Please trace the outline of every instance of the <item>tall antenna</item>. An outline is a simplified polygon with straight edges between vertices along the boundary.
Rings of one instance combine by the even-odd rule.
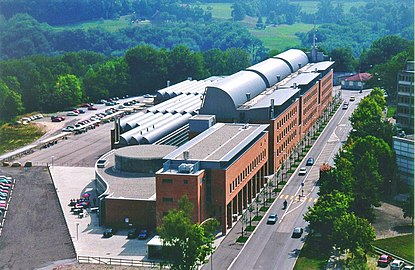
[[[316,32],[317,30],[316,29],[316,25],[314,25],[313,41],[313,43],[312,48],[316,48],[316,38],[317,40],[316,36]]]

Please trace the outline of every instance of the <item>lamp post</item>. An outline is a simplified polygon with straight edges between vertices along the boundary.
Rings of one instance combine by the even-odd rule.
[[[54,156],[52,154],[51,158],[52,160],[51,165],[53,169],[54,163]]]
[[[78,242],[78,234],[79,228],[79,224],[80,223],[76,222],[76,238]]]

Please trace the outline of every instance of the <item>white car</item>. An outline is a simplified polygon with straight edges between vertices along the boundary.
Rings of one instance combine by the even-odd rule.
[[[70,116],[78,116],[79,114],[75,112],[69,112],[65,115]]]
[[[393,260],[391,264],[390,265],[390,269],[393,270],[401,270],[404,266],[404,265],[403,261],[399,260],[395,260],[397,259]]]
[[[306,167],[301,167],[298,174],[298,175],[302,176],[300,175],[306,175],[307,171]]]

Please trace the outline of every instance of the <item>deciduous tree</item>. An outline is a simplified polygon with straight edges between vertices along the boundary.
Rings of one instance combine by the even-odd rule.
[[[171,210],[169,212],[163,219],[162,225],[157,228],[163,243],[163,255],[171,269],[181,269],[185,270],[190,269],[195,269],[205,262],[207,256],[213,252],[213,241],[212,232],[205,231],[202,225],[192,223],[190,217],[193,207],[186,196],[184,196],[178,201],[179,208]]]

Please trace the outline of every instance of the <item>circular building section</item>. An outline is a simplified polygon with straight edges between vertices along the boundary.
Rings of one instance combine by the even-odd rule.
[[[116,150],[114,154],[115,158],[115,169],[121,171],[127,172],[144,173],[154,173],[163,167],[163,157],[175,150],[178,147],[167,145],[135,145],[121,148]]]

